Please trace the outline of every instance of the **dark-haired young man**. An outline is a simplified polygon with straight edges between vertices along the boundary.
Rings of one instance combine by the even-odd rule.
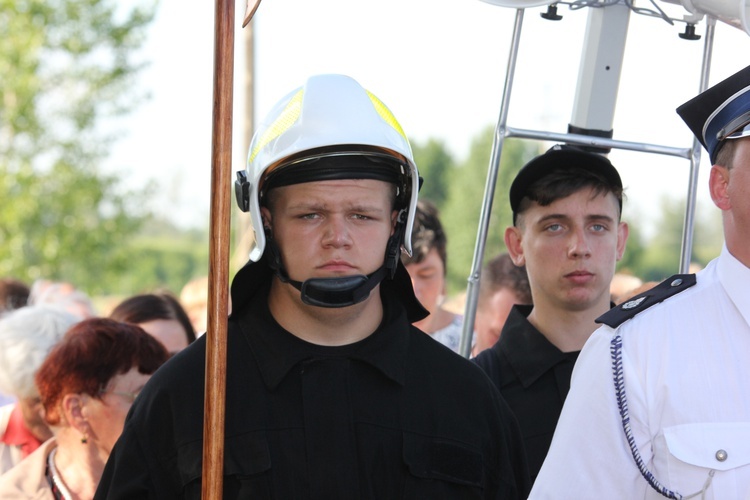
[[[519,172],[509,190],[514,225],[505,230],[505,243],[516,266],[526,266],[534,306],[514,306],[495,345],[473,359],[492,379],[514,412],[521,427],[533,482],[544,460],[569,388],[572,371],[577,357],[584,344],[596,328],[595,319],[610,308],[609,286],[618,260],[622,257],[628,234],[627,224],[620,221],[623,186],[618,172],[604,156],[573,147],[558,145],[527,163]]]
[[[708,184],[712,201],[721,210],[725,241],[721,254],[696,274],[677,275],[614,308],[597,320],[604,325],[591,336],[578,361],[569,396],[548,455],[530,498],[539,499],[596,499],[605,498],[650,499],[750,499],[750,291],[750,81],[750,65],[680,106],[677,111],[707,151],[712,164]]]

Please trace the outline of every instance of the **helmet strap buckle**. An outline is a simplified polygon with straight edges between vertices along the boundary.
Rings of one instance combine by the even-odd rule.
[[[302,282],[291,279],[282,264],[280,250],[268,231],[267,236],[268,264],[280,281],[289,284],[300,291],[302,301],[306,304],[321,307],[332,308],[347,307],[364,301],[370,293],[385,277],[389,272],[391,279],[395,273],[397,261],[392,270],[385,264],[369,275],[357,275],[329,278],[311,278]],[[389,241],[388,248],[390,253],[394,240],[398,251],[398,237],[395,233]]]
[[[234,184],[236,201],[240,209],[244,212],[248,212],[250,209],[250,183],[248,180],[247,173],[244,171],[237,171],[236,174],[237,179],[236,179]]]
[[[389,279],[394,277],[400,259],[401,247],[407,216],[407,209],[401,209],[398,214],[393,235],[389,238],[386,249],[385,265]]]

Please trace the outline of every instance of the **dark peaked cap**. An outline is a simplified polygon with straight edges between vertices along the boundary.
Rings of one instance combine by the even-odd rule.
[[[519,208],[524,197],[526,197],[531,187],[539,180],[555,172],[576,168],[601,174],[611,186],[622,189],[623,185],[617,170],[606,157],[600,154],[587,151],[577,147],[565,144],[558,144],[553,146],[543,154],[539,155],[528,162],[522,167],[511,184],[509,195],[510,204],[513,214],[513,223],[515,224]],[[622,200],[620,199],[620,209],[622,209]]]
[[[750,135],[750,130],[743,131],[750,123],[750,65],[705,91],[677,108],[677,112],[708,152],[711,162],[715,163],[717,153],[724,139],[733,139]]]

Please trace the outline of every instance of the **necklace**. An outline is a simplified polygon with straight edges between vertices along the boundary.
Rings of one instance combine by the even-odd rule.
[[[54,456],[56,455],[57,447],[55,447],[50,453],[48,457],[48,464],[54,484],[63,498],[65,500],[72,500],[72,496],[62,480],[56,467],[54,461]]]

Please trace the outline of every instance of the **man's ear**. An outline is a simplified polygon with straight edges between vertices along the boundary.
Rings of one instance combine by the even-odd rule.
[[[270,210],[266,207],[262,205],[261,209],[261,216],[264,229],[267,232],[271,230],[272,226],[272,216]]]
[[[619,222],[617,230],[617,249],[616,260],[619,261],[622,259],[626,246],[627,241],[629,234],[629,225],[625,222]]]
[[[508,252],[514,264],[519,267],[525,265],[525,257],[523,253],[522,243],[522,232],[517,226],[511,226],[505,229],[504,239]]]
[[[729,169],[720,165],[715,165],[711,167],[709,182],[709,189],[712,200],[717,207],[724,211],[731,209],[731,201],[728,192],[728,188],[730,173]]]

